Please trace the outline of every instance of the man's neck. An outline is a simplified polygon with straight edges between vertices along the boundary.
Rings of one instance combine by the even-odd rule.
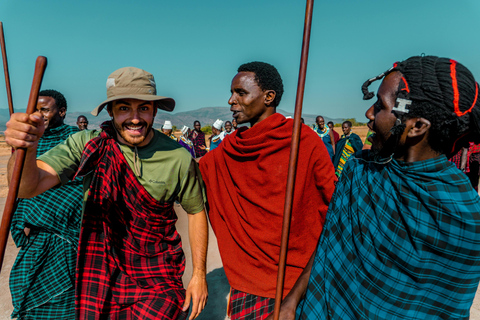
[[[252,127],[256,124],[257,124],[266,119],[270,116],[276,113],[276,107],[268,107],[264,113],[257,118],[250,122],[251,127]]]
[[[63,125],[64,124],[63,121],[58,123],[57,123],[50,126],[50,125],[45,129],[46,131],[54,129],[59,127]]]
[[[426,139],[421,140],[412,144],[397,148],[393,156],[397,160],[407,162],[414,162],[427,160],[433,158],[437,157],[442,154],[436,151],[431,148]]]

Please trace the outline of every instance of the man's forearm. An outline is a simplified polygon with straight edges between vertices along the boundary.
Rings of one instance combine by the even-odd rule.
[[[297,307],[300,302],[304,297],[307,289],[312,267],[316,253],[316,251],[314,251],[309,261],[301,274],[298,278],[295,284],[282,302],[280,311],[280,315],[279,319],[283,319],[294,320]],[[266,318],[266,320],[273,320],[273,313]]]
[[[205,210],[195,214],[188,214],[189,230],[189,235],[192,254],[193,274],[186,291],[186,298],[182,310],[186,312],[190,306],[191,309],[189,320],[193,320],[201,313],[204,308],[208,298],[208,288],[206,280],[206,259],[208,239],[208,225]]]
[[[297,280],[294,286],[287,296],[286,298],[289,297],[294,301],[295,301],[296,306],[304,296],[305,295],[309,280],[314,260],[316,254],[316,250],[315,250],[310,258],[310,259],[303,271]]]
[[[36,160],[36,149],[30,148],[26,150],[26,152],[17,198],[30,198],[39,194],[60,183],[59,178],[51,167],[44,163]],[[16,158],[16,150],[10,157],[7,168],[9,185],[10,184],[13,174]]]
[[[208,224],[206,214],[204,209],[200,212],[195,214],[188,214],[189,232],[189,237],[191,249],[193,270],[193,274],[201,275],[202,277],[206,275],[206,260],[208,241]]]
[[[25,150],[25,160],[23,165],[23,169],[20,182],[18,195],[20,198],[27,197],[32,193],[34,188],[38,183],[38,168],[36,164],[36,149],[29,148]],[[8,182],[10,186],[14,170],[16,160],[17,150],[11,156],[9,160],[7,169],[8,173]]]

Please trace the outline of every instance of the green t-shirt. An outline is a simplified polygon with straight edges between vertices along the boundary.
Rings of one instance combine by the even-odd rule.
[[[178,201],[187,213],[198,213],[204,209],[204,185],[197,164],[185,148],[165,135],[154,129],[154,136],[149,144],[143,147],[137,147],[138,157],[134,165],[135,148],[119,144],[127,162],[139,181],[153,198],[162,202],[169,202]],[[100,135],[100,131],[94,130],[84,130],[70,136],[67,140],[53,148],[38,158],[53,168],[58,175],[63,185],[72,179],[78,168],[85,144],[90,140]],[[93,174],[93,172],[84,177],[84,201],[86,201],[88,190]]]

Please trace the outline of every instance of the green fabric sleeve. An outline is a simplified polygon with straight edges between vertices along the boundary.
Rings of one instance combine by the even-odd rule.
[[[187,213],[192,214],[198,213],[204,209],[204,204],[206,200],[206,196],[204,183],[201,177],[200,171],[198,165],[192,157],[190,165],[184,177],[181,182],[181,189],[178,195],[178,202],[180,203]]]

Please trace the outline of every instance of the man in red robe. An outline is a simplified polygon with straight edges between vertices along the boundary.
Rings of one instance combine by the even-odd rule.
[[[273,311],[280,247],[282,225],[293,121],[275,112],[283,93],[282,80],[276,68],[269,64],[261,62],[251,62],[241,66],[231,85],[232,94],[228,102],[237,124],[250,123],[250,128],[242,127],[226,137],[216,150],[205,155],[200,161],[200,169],[206,185],[210,220],[217,237],[219,248],[227,278],[232,288],[229,307],[232,319],[263,319]],[[325,146],[315,133],[306,126],[302,125],[296,181],[293,203],[291,231],[288,252],[284,293],[288,292],[306,265],[315,248],[322,229],[329,202],[334,189],[334,170]]]

